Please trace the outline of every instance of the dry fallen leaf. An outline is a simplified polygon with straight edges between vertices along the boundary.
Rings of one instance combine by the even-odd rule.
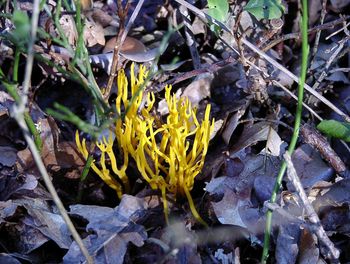
[[[143,245],[144,241],[147,237],[147,234],[143,226],[134,223],[143,216],[147,208],[146,201],[142,199],[129,195],[123,195],[120,205],[113,209],[103,208],[97,211],[102,214],[97,214],[96,207],[80,205],[79,207],[75,206],[71,209],[73,214],[80,215],[90,221],[86,228],[91,233],[83,240],[89,252],[93,256],[95,263],[108,263],[121,264],[124,262],[124,258],[129,242],[130,242],[139,247]],[[84,261],[84,257],[74,241],[68,252],[63,258],[64,263],[79,263]]]
[[[119,24],[115,21],[114,21],[112,16],[111,16],[106,12],[98,8],[94,8],[92,12],[92,17],[95,22],[100,24],[102,27],[106,27],[112,24],[117,27],[118,25]]]
[[[316,182],[323,181],[328,181],[332,178],[334,174],[334,170],[325,163],[318,152],[308,145],[304,144],[295,150],[292,156],[292,160],[298,175],[301,181],[304,188],[309,188],[313,186]],[[289,181],[287,184],[288,189],[292,191],[295,189]]]
[[[62,31],[65,32],[67,38],[69,43],[71,46],[75,46],[78,36],[78,35],[73,17],[74,16],[68,15],[62,15],[59,21],[60,24],[62,28]]]
[[[11,167],[15,164],[17,157],[17,149],[14,148],[10,146],[0,146],[0,154],[1,152],[0,159],[0,165]]]
[[[214,78],[214,74],[210,73],[205,73],[195,77],[197,78],[193,81],[186,87],[181,95],[181,97],[188,97],[191,102],[193,107],[197,107],[199,104],[199,102],[208,97],[210,97],[210,90],[211,84]]]
[[[146,51],[147,50],[144,44],[140,41],[132,37],[129,37],[127,36],[120,49],[120,53],[123,54],[141,53]],[[106,42],[106,44],[103,50],[103,53],[106,53],[113,52],[116,45],[116,37],[114,37],[112,38]]]
[[[231,156],[235,153],[250,146],[255,144],[260,141],[264,141],[268,139],[268,137],[270,129],[270,125],[267,123],[263,122],[259,122],[251,126],[246,126],[241,136],[231,149]]]
[[[279,230],[276,243],[276,251],[275,256],[277,263],[296,263],[297,258],[299,250],[298,244],[301,230],[299,224],[289,222],[279,226]]]
[[[105,44],[105,38],[102,26],[91,21],[86,20],[85,23],[84,32],[83,37],[87,47],[92,47],[98,44],[102,46],[106,45]]]
[[[51,171],[57,171],[61,169],[71,169],[77,173],[71,173],[70,176],[74,178],[80,178],[80,169],[85,165],[85,161],[78,152],[74,142],[59,142],[59,132],[57,126],[53,120],[50,121],[47,119],[40,120],[41,128],[41,133],[40,135],[43,141],[42,153],[41,154],[44,163],[47,168]],[[17,153],[18,159],[17,165],[17,169],[21,172],[38,172],[30,150],[27,148]]]

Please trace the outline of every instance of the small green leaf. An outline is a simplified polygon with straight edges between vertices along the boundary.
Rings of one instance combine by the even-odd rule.
[[[244,8],[244,10],[248,11],[249,12],[259,20],[262,19],[275,19],[280,18],[283,14],[286,8],[282,5],[281,0],[250,0]]]
[[[224,23],[226,20],[228,14],[229,8],[228,1],[226,0],[208,0],[208,8],[209,6],[208,14],[219,21]]]
[[[341,122],[334,120],[323,120],[318,124],[317,129],[331,137],[344,140],[345,141],[350,142],[350,123]]]

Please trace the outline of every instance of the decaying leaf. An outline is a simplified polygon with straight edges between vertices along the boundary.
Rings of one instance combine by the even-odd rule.
[[[17,175],[17,177],[14,175],[6,175],[0,176],[0,183],[2,187],[2,189],[0,186],[0,200],[6,201],[8,199],[15,195],[17,195],[17,197],[20,193],[33,192],[33,195],[34,194],[33,190],[38,187],[38,181],[34,175],[28,174],[22,174]]]
[[[113,209],[101,208],[103,209],[97,210],[102,214],[97,214],[93,211],[97,209],[92,206],[81,206],[72,208],[72,213],[80,215],[90,221],[86,228],[88,231],[92,231],[95,233],[89,235],[83,240],[90,253],[93,257],[96,263],[123,263],[128,244],[130,242],[139,247],[143,245],[144,241],[147,237],[147,234],[144,227],[135,223],[145,212],[146,208],[145,200],[128,195],[123,195],[120,205]],[[78,263],[84,261],[84,258],[75,242],[74,241],[64,259],[64,263]]]
[[[49,121],[48,119],[43,119],[39,121],[41,128],[41,136],[43,140],[43,146],[41,155],[44,163],[47,168],[51,171],[57,171],[60,169],[71,169],[76,171],[76,173],[71,173],[70,177],[76,178],[80,178],[80,172],[76,169],[84,167],[84,161],[77,151],[74,144],[70,142],[59,142],[58,138],[59,136],[59,132],[57,126],[53,120]],[[36,166],[31,153],[28,148],[18,152],[18,160],[17,169],[22,172],[36,172],[37,170]]]
[[[298,255],[299,249],[298,244],[301,230],[299,224],[291,223],[285,223],[287,224],[279,226],[279,231],[276,244],[276,252],[275,257],[277,262],[280,263],[291,263],[289,264],[296,263],[296,262]]]
[[[200,101],[210,96],[210,91],[211,83],[214,78],[214,75],[210,73],[205,73],[195,77],[197,78],[186,87],[181,95],[181,97],[186,97],[191,101],[192,105],[192,106],[197,107]]]
[[[319,181],[327,181],[331,179],[334,174],[334,170],[325,163],[322,159],[319,153],[312,148],[308,145],[303,145],[296,149],[292,156],[292,160],[298,175],[301,181],[304,188],[309,188]],[[287,183],[288,189],[290,190],[294,190],[294,186],[293,188],[291,183]]]
[[[269,134],[271,128],[269,124],[264,122],[260,122],[250,126],[246,126],[241,136],[235,144],[231,150],[231,155],[243,149],[255,144],[260,141],[264,141],[268,139]]]
[[[0,165],[11,167],[15,164],[17,157],[17,151],[15,148],[8,146],[0,146],[0,154],[1,152],[0,159]]]
[[[71,46],[75,46],[76,42],[78,38],[78,34],[76,28],[73,17],[69,15],[62,15],[59,21],[61,25],[63,32],[65,32],[69,43]]]
[[[53,211],[51,206],[44,200],[26,197],[25,199],[19,199],[1,203],[0,206],[2,212],[0,216],[1,222],[8,220],[12,217],[11,225],[6,226],[1,229],[3,234],[5,235],[1,241],[6,244],[12,240],[6,240],[10,238],[17,241],[16,246],[18,251],[23,254],[27,254],[41,246],[49,240],[53,240],[59,247],[67,249],[71,245],[72,241],[70,234],[61,216]],[[25,217],[19,217],[21,211],[22,213],[24,207],[28,213],[23,216]]]
[[[103,30],[102,26],[91,21],[87,20],[84,28],[84,32],[83,37],[87,47],[92,47],[98,44],[102,46],[106,45],[105,44],[105,39]]]
[[[239,119],[243,116],[246,110],[248,104],[245,104],[238,108],[237,112],[232,115],[226,122],[225,127],[222,133],[222,137],[227,146],[229,143],[231,139],[233,133],[237,127]]]

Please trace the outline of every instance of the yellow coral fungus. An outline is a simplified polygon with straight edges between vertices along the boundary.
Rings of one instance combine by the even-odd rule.
[[[125,108],[124,118],[116,121],[115,133],[120,152],[124,159],[123,165],[118,169],[117,162],[112,148],[114,142],[110,134],[108,139],[104,138],[96,144],[101,151],[100,169],[92,162],[92,169],[111,187],[117,191],[118,196],[121,196],[122,186],[126,193],[129,189],[129,184],[126,172],[129,162],[129,155],[136,162],[139,172],[152,189],[161,191],[166,219],[168,222],[168,209],[166,193],[170,192],[175,196],[186,196],[192,213],[199,222],[206,225],[196,210],[190,193],[194,184],[194,179],[200,172],[203,167],[214,122],[209,120],[210,110],[210,104],[206,108],[203,121],[199,123],[196,116],[196,110],[192,108],[190,101],[186,98],[179,99],[172,95],[170,86],[165,87],[165,97],[169,110],[166,122],[155,128],[155,119],[150,112],[155,101],[154,93],[149,93],[147,98],[146,107],[140,109],[143,98],[143,91],[140,90],[148,73],[144,66],[140,66],[138,77],[134,76],[134,65],[131,66],[131,92],[128,97],[128,81],[123,70],[118,73],[118,93],[116,101],[116,109],[120,116]],[[85,144],[85,138],[81,144],[78,133],[76,139],[78,148],[86,159],[88,155]],[[115,180],[111,175],[105,164],[106,153],[109,158],[113,173],[119,177],[119,181]]]

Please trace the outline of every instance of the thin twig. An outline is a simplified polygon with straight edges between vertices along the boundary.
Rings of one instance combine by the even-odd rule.
[[[16,106],[14,106],[13,111],[13,116],[16,120],[19,126],[23,130],[24,137],[33,156],[35,162],[50,194],[67,226],[73,237],[86,259],[88,264],[92,264],[93,261],[87,250],[74,226],[69,217],[51,181],[44,164],[41,158],[37,148],[29,132],[29,130],[24,118],[25,109],[28,99],[28,94],[32,72],[33,63],[34,57],[34,49],[33,47],[35,42],[38,22],[39,14],[39,0],[34,0],[33,5],[33,10],[31,24],[31,31],[30,38],[28,44],[28,52],[25,70],[25,75],[23,85],[23,95]]]
[[[201,68],[186,72],[177,74],[176,76],[164,83],[159,84],[155,90],[159,91],[163,89],[166,85],[173,85],[177,83],[181,82],[199,75],[200,74],[208,72],[210,73],[218,71],[218,70],[227,65],[235,61],[235,60],[232,56],[228,57],[229,58],[214,63]]]
[[[296,96],[288,89],[279,82],[274,80],[271,82],[273,83],[277,86],[281,88],[287,93],[294,99],[296,100],[298,99],[297,96]],[[310,107],[305,103],[303,101],[303,107],[304,107],[313,115],[319,120],[321,121],[324,119],[322,118]]]
[[[338,34],[342,31],[345,31],[350,24],[350,22],[346,24],[343,26],[343,27],[336,31],[331,33],[330,35],[325,38],[325,40],[327,40],[334,36]]]
[[[121,38],[124,30],[125,28],[125,22],[127,14],[127,10],[129,6],[129,0],[127,3],[125,8],[123,8],[121,0],[117,1],[118,10],[118,14],[120,23],[119,24],[119,28],[116,43],[114,48],[111,69],[106,89],[103,95],[103,99],[107,101],[111,93],[113,83],[117,75],[117,69],[119,62],[119,51],[122,44]]]
[[[311,59],[310,65],[313,65],[314,61],[316,57],[315,55],[316,55],[318,49],[320,37],[321,35],[321,30],[319,29],[316,30],[316,35],[312,52],[311,56],[312,60]],[[326,16],[327,11],[326,8],[327,0],[322,0],[322,7],[320,21],[320,25],[323,25],[325,16]]]
[[[187,8],[181,5],[179,8],[179,10],[181,14],[183,22],[185,26],[184,28],[186,39],[186,43],[189,48],[191,54],[193,66],[194,66],[194,69],[200,69],[201,67],[201,63],[199,54],[196,46],[196,42],[195,37],[192,31],[190,22],[190,17]]]
[[[275,67],[283,72],[296,82],[300,84],[299,82],[299,78],[282,65],[260,50],[247,40],[243,38],[242,39],[242,43],[258,54],[263,58],[270,63]],[[304,87],[305,89],[314,96],[321,101],[347,121],[350,122],[350,117],[347,115],[337,107],[331,102],[307,84],[305,82]]]
[[[329,143],[326,138],[308,124],[304,124],[301,128],[301,133],[305,142],[307,143],[318,150],[323,158],[333,167],[336,172],[340,174],[346,171],[346,167],[344,163],[338,155],[331,147]]]
[[[138,3],[135,8],[129,20],[121,37],[121,45],[123,44],[126,38],[126,37],[135,21],[139,13],[144,2],[144,0],[139,0]]]
[[[110,76],[109,77],[107,86],[106,91],[104,95],[105,100],[109,97],[113,83],[116,77],[119,58],[119,53],[120,49],[124,42],[128,33],[130,30],[144,2],[144,0],[139,0],[139,1],[134,10],[129,20],[127,25],[125,27],[125,21],[130,4],[130,1],[127,2],[126,7],[122,10],[122,5],[120,0],[118,0],[118,7],[119,13],[120,22],[120,26],[116,43],[114,50]]]
[[[290,154],[287,151],[284,155],[288,170],[287,169],[287,174],[290,181],[292,183],[298,194],[307,214],[309,220],[316,228],[316,235],[323,246],[321,246],[321,251],[326,258],[331,260],[333,264],[334,263],[339,263],[338,259],[340,254],[339,250],[335,247],[333,243],[328,237],[325,231],[322,226],[319,218],[317,214],[309,201],[299,178],[292,162]]]
[[[272,41],[266,46],[262,49],[262,51],[267,52],[267,51],[275,46],[280,43],[290,39],[299,39],[301,36],[301,32],[296,32],[298,33],[291,33],[284,35],[281,37]],[[345,16],[347,17],[342,18],[326,23],[325,24],[316,26],[308,30],[308,34],[310,34],[316,31],[320,30],[331,29],[335,27],[335,26],[344,22],[347,18],[348,20],[350,16]]]
[[[349,40],[349,37],[347,37],[339,41],[339,45],[338,47],[333,53],[327,61],[325,66],[322,72],[312,87],[312,89],[316,90],[327,75],[327,72],[330,67],[333,63],[335,59],[336,59],[338,55],[344,47],[345,43]]]

